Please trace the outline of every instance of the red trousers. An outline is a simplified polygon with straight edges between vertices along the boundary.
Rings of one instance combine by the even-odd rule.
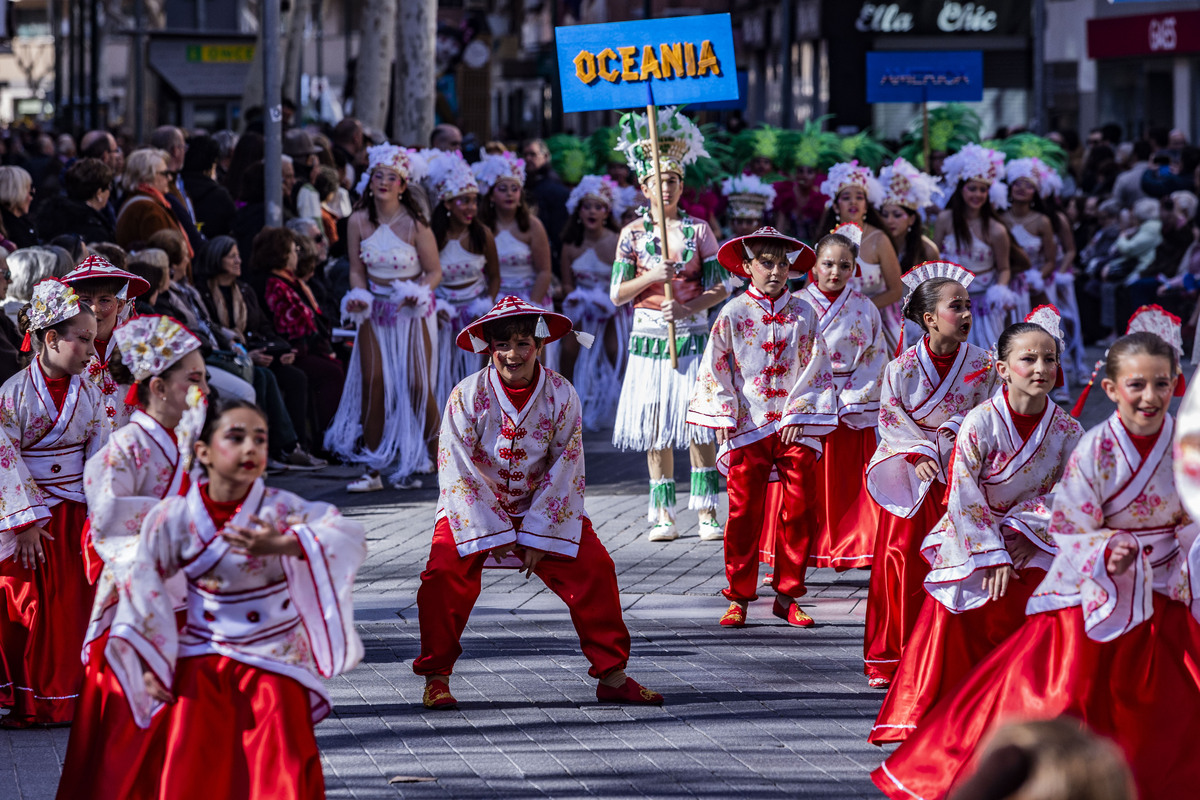
[[[222,656],[206,655],[179,659],[173,689],[177,700],[165,710],[166,752],[159,797],[180,800],[320,800],[325,797],[323,774],[311,717],[308,690],[294,679]]]
[[[589,675],[597,679],[626,666],[630,650],[630,636],[624,623],[614,565],[607,551],[594,532],[590,521],[585,518],[577,557],[571,558],[547,554],[533,571],[567,605],[584,654],[590,663]],[[413,666],[417,675],[450,675],[462,650],[460,639],[481,589],[482,571],[489,554],[485,552],[463,557],[459,553],[448,522],[444,517],[436,523],[428,563],[422,574],[417,596],[421,651]]]
[[[816,507],[816,456],[810,448],[798,444],[784,445],[777,433],[766,438],[731,451],[727,479],[729,511],[724,540],[725,567],[728,586],[722,593],[731,601],[745,603],[757,598],[760,541],[767,507],[767,486],[773,468],[777,467],[783,499],[780,521],[774,541],[774,569],[772,586],[777,592],[795,598],[805,594],[804,577],[811,546],[819,524]]]
[[[0,705],[11,706],[10,724],[71,722],[83,677],[81,654],[95,592],[85,573],[82,538],[87,508],[82,504],[64,500],[51,510],[52,518],[42,525],[55,538],[41,540],[46,559],[30,570],[21,565],[15,556],[0,562]]]
[[[880,527],[876,542],[870,578],[865,625],[864,652],[864,672],[869,678],[879,677],[892,678],[898,668],[903,648],[916,624],[921,609],[927,596],[923,582],[930,568],[920,553],[921,542],[946,512],[945,485],[935,481],[912,518],[905,519],[880,509]]]

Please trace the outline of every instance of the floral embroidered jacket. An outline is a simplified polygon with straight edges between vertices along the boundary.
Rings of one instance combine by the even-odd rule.
[[[107,351],[102,354],[98,351],[91,361],[85,373],[88,379],[101,391],[106,413],[113,421],[114,429],[119,429],[128,423],[137,407],[125,401],[131,386],[117,383],[108,370],[108,361],[113,352],[113,344],[110,339]]]
[[[773,301],[750,286],[745,293],[731,300],[718,315],[700,366],[687,415],[688,423],[715,429],[732,429],[717,462],[722,474],[728,473],[728,453],[770,436],[784,426],[802,426],[801,443],[821,453],[820,437],[834,430],[837,424],[837,397],[830,360],[815,312],[805,301],[786,291]]]
[[[838,421],[853,430],[877,427],[883,376],[889,355],[884,337],[884,327],[879,311],[870,299],[854,289],[846,288],[833,300],[828,299],[813,283],[809,283],[798,296],[810,305],[818,316],[822,336],[828,349],[833,371],[833,378],[838,397]]]
[[[955,359],[945,378],[940,378],[924,338],[887,365],[882,391],[878,430],[880,441],[867,469],[867,490],[881,507],[900,517],[911,518],[924,500],[933,482],[919,480],[908,456],[929,456],[938,463],[940,481],[944,483],[955,436],[966,412],[990,399],[997,378],[990,356],[986,351],[967,342],[960,345]]]
[[[106,649],[107,662],[120,682],[137,724],[144,728],[161,705],[147,694],[144,684],[142,662],[168,687],[172,686],[179,658],[215,654],[292,678],[307,689],[314,723],[327,715],[332,705],[321,679],[347,672],[361,660],[363,648],[353,623],[352,586],[356,572],[367,554],[363,526],[342,516],[333,505],[308,501],[288,492],[266,487],[259,479],[227,525],[249,526],[254,514],[296,538],[303,546],[304,557],[249,555],[234,549],[217,531],[200,495],[200,483],[193,484],[186,495],[169,497],[157,505],[144,521],[134,563],[119,587],[120,599]],[[178,631],[167,580],[182,571],[187,581],[187,623]]]
[[[989,598],[982,586],[985,568],[1012,563],[1007,547],[1018,535],[1027,538],[1040,552],[1027,566],[1047,569],[1056,549],[1047,531],[1050,519],[1051,490],[1059,480],[1067,461],[1083,433],[1080,424],[1049,400],[1036,428],[1022,442],[1001,389],[987,403],[968,412],[956,438],[947,512],[922,543],[922,553],[932,568],[925,580],[926,591],[951,611],[960,612],[983,606]]]
[[[87,461],[84,470],[84,492],[87,499],[91,542],[104,563],[84,645],[85,661],[89,652],[88,645],[109,629],[117,606],[119,584],[127,582],[138,551],[139,537],[145,518],[164,497],[177,495],[188,489],[188,482],[176,442],[171,433],[152,417],[138,409],[128,424],[112,434],[104,448]],[[186,595],[186,582],[181,572],[166,581],[174,609],[183,607]]]
[[[7,451],[0,440],[0,512],[0,561],[15,553],[15,535],[31,525],[50,519],[50,509],[65,500],[85,502],[82,483],[85,460],[103,447],[113,429],[113,420],[108,415],[100,392],[93,383],[78,375],[71,378],[61,412],[56,407],[37,359],[12,377],[0,389],[0,428],[18,452]]]
[[[465,379],[452,390],[442,421],[438,455],[440,497],[437,519],[447,519],[462,557],[512,543],[572,558],[577,554],[586,512],[584,506],[585,478],[580,401],[572,385],[558,373],[540,367],[535,388],[521,411],[512,404],[494,367],[490,365]]]
[[[1085,433],[1068,462],[1059,490],[1055,494],[1049,531],[1059,549],[1046,577],[1027,603],[1029,614],[1081,605],[1087,636],[1096,641],[1110,641],[1151,618],[1154,591],[1189,605],[1194,616],[1200,619],[1200,586],[1196,582],[1200,561],[1196,540],[1200,529],[1182,506],[1174,481],[1172,446],[1174,420],[1168,414],[1151,452],[1143,461],[1118,416],[1115,412],[1108,420]],[[1119,577],[1107,574],[1106,550],[1122,541],[1134,545],[1140,551],[1129,570]]]

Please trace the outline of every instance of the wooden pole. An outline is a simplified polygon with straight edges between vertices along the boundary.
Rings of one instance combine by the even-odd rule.
[[[657,110],[655,105],[647,105],[647,116],[652,153],[653,175],[653,194],[654,210],[661,239],[661,257],[665,263],[670,261],[670,251],[668,237],[668,226],[662,194],[661,168],[657,126]],[[678,359],[675,324],[672,320],[668,325],[668,344],[672,368],[678,368]],[[673,305],[673,275],[669,275],[664,285],[665,302],[668,306]]]
[[[927,173],[932,175],[931,167],[930,136],[929,127],[928,106],[927,101],[923,100],[922,105],[923,129],[923,148],[924,170]]]

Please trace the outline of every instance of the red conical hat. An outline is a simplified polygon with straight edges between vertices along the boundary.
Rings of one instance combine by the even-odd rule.
[[[485,352],[491,344],[483,338],[483,324],[507,317],[533,315],[538,317],[538,330],[535,334],[544,344],[556,341],[572,331],[572,323],[568,317],[539,307],[515,296],[510,295],[501,298],[488,313],[466,326],[456,337],[456,343],[459,348],[468,352]]]
[[[151,287],[146,280],[134,274],[118,268],[99,255],[93,254],[88,257],[73,270],[63,277],[63,281],[68,284],[73,284],[78,281],[101,278],[126,281],[127,287],[121,299],[132,299],[149,291]]]
[[[804,273],[810,270],[816,262],[816,256],[812,248],[797,239],[784,235],[772,227],[765,226],[748,235],[729,240],[720,247],[718,254],[718,262],[729,272],[744,278],[751,277],[744,267],[744,262],[748,254],[747,247],[751,241],[768,240],[776,240],[784,243],[792,250],[787,254],[791,265],[790,273]]]

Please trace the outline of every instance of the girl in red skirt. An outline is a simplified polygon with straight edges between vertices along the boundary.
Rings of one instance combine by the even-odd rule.
[[[965,771],[979,742],[997,725],[1011,719],[1046,719],[1066,714],[1117,742],[1131,765],[1142,800],[1165,800],[1186,795],[1200,783],[1200,761],[1195,756],[1195,720],[1200,713],[1200,691],[1195,665],[1200,655],[1200,583],[1196,571],[1198,527],[1181,504],[1173,473],[1172,436],[1175,425],[1167,410],[1179,376],[1177,351],[1159,336],[1144,330],[1119,339],[1108,351],[1103,389],[1117,405],[1117,413],[1084,435],[1070,458],[1054,501],[1050,530],[1059,550],[1043,581],[1028,602],[1029,618],[925,716],[919,727],[871,777],[892,798],[942,798]],[[1181,457],[1188,440],[1180,438]]]
[[[86,515],[82,482],[85,459],[104,446],[112,427],[100,390],[82,376],[94,354],[95,315],[65,283],[49,278],[35,286],[31,304],[23,310],[22,326],[27,328],[22,350],[37,352],[29,366],[9,379],[0,390],[0,525],[0,706],[10,711],[0,722],[5,727],[70,723],[83,674],[79,657],[94,593],[85,573],[82,536]]]
[[[132,568],[143,521],[162,498],[187,491],[189,459],[181,458],[176,431],[192,391],[207,394],[206,369],[198,339],[175,320],[165,316],[140,316],[118,327],[113,334],[115,357],[108,363],[115,383],[130,386],[128,401],[136,407],[128,424],[114,433],[103,450],[85,464],[84,491],[88,500],[90,539],[103,564],[84,647],[85,675],[57,796],[62,800],[151,800],[157,797],[165,742],[161,723],[166,715],[156,715],[146,731],[136,725],[119,684],[104,655],[109,629],[118,604],[118,586]],[[185,608],[185,583],[181,574],[167,584],[175,610]],[[186,442],[189,436],[180,428],[179,434]]]
[[[267,461],[267,420],[259,408],[239,399],[224,399],[209,407],[194,451],[207,476],[191,485],[186,495],[169,497],[157,505],[142,526],[137,555],[123,583],[105,654],[140,727],[149,727],[153,714],[162,711],[166,746],[158,796],[175,800],[231,799],[317,800],[325,795],[313,724],[328,715],[331,701],[321,680],[350,670],[362,657],[362,645],[353,625],[352,583],[366,550],[363,526],[344,518],[335,507],[264,486],[261,478]],[[187,623],[178,630],[167,581],[180,572],[186,577]]]
[[[996,368],[1005,386],[988,401],[967,414],[956,440],[949,493],[949,510],[922,544],[922,554],[932,567],[923,584],[928,592],[895,677],[869,738],[874,743],[902,741],[936,700],[1024,622],[1026,602],[1043,577],[1056,549],[1048,534],[1050,495],[1083,431],[1078,422],[1047,398],[1059,373],[1059,317],[1051,306],[1039,307],[1026,322],[1009,326],[999,338]]]
[[[991,397],[996,376],[988,352],[966,342],[973,322],[967,290],[972,274],[949,262],[929,262],[912,269],[902,279],[910,293],[904,305],[905,317],[921,326],[926,335],[886,367],[878,423],[880,442],[866,472],[867,489],[881,510],[869,588],[864,646],[865,672],[873,689],[888,687],[925,597],[923,582],[928,568],[920,556],[921,542],[946,511],[945,487],[954,438],[965,414]]]

